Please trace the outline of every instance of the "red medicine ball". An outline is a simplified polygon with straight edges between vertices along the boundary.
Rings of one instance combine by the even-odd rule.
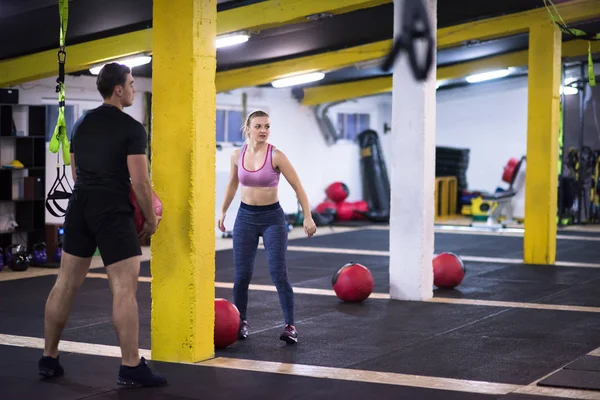
[[[214,342],[215,348],[224,348],[236,342],[237,340],[240,322],[240,313],[235,305],[223,298],[216,298],[214,304],[215,319],[214,332]]]
[[[130,200],[134,207],[134,220],[138,234],[142,231],[144,223],[145,223],[145,219],[138,204],[132,187],[130,187]],[[152,191],[153,197],[153,203],[155,214],[158,216],[162,216],[162,202],[154,191]]]
[[[342,221],[348,221],[352,219],[354,215],[354,204],[349,202],[342,201],[342,202],[337,203],[336,208],[336,216],[337,220]]]
[[[358,263],[348,263],[343,266],[333,275],[332,282],[333,288],[338,298],[345,302],[361,302],[368,298],[372,292],[374,287],[373,277],[368,268]]]
[[[359,220],[366,219],[366,217],[361,213],[365,213],[369,211],[368,203],[364,200],[360,200],[353,203],[354,209],[353,217]]]
[[[348,197],[349,193],[349,189],[348,189],[347,185],[341,182],[334,182],[328,186],[325,192],[327,197],[328,198],[336,203],[344,201]]]
[[[328,201],[321,202],[323,203],[318,204],[315,210],[318,213],[323,213],[330,209],[335,211],[336,209],[336,204],[332,202]]]
[[[434,285],[440,288],[453,288],[459,285],[462,281],[466,273],[466,269],[464,264],[460,257],[453,253],[446,252],[438,255],[433,259],[433,263]]]

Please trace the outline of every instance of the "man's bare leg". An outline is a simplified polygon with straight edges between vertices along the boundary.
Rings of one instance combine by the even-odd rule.
[[[113,322],[119,341],[122,353],[122,365],[133,367],[137,366],[140,362],[139,351],[139,322],[138,307],[136,295],[140,268],[140,257],[136,256],[110,265],[106,267],[111,289],[113,294]]]
[[[91,263],[91,258],[82,258],[63,252],[61,259],[61,263],[56,282],[52,289],[46,302],[45,313],[44,331],[45,335],[45,346],[43,355],[49,357],[56,358],[58,354],[58,346],[61,334],[66,324],[72,305],[73,299],[78,290],[85,279]]]

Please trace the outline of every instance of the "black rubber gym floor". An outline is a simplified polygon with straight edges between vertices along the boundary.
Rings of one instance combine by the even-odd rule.
[[[435,232],[434,247],[435,253],[453,252],[463,256],[495,257],[504,258],[523,258],[523,237],[486,235],[445,233]],[[297,246],[388,251],[390,244],[388,229],[361,229],[335,234],[315,237],[290,240],[288,245]],[[557,261],[599,263],[600,259],[598,250],[600,242],[587,240],[557,239]]]
[[[375,292],[388,292],[389,257],[288,251],[289,276],[296,289],[296,321],[300,342],[297,346],[287,346],[277,338],[284,327],[277,292],[258,290],[250,291],[248,317],[251,330],[250,337],[216,353],[217,357],[277,362],[522,385],[526,385],[558,370],[544,382],[548,386],[575,387],[597,384],[599,366],[587,354],[600,346],[600,320],[596,312],[565,311],[504,306],[449,304],[371,299],[361,304],[342,304],[335,296],[300,293],[302,288],[331,289],[331,275],[345,262],[359,262],[369,267],[375,279]],[[0,373],[0,397],[9,399],[36,398],[43,394],[45,399],[130,399],[139,398],[188,399],[263,398],[324,399],[342,395],[346,398],[483,399],[545,399],[540,396],[509,395],[503,396],[357,382],[154,362],[157,369],[170,378],[170,387],[153,390],[114,390],[119,359],[70,353],[62,357],[68,375],[56,383],[41,382],[36,373],[36,363],[41,350],[0,345],[0,360],[6,360]],[[435,290],[436,297],[600,307],[600,269],[467,262],[467,276],[456,290]],[[56,276],[0,281],[0,334],[43,338],[44,303]],[[107,279],[88,277],[77,296],[62,339],[71,341],[118,346],[111,319],[111,295]],[[362,230],[353,232],[290,241],[290,245],[348,248],[379,249],[388,231]],[[138,295],[140,314],[140,348],[150,349],[150,282],[140,282]],[[233,282],[232,250],[216,252],[216,282]],[[271,285],[265,250],[258,250],[252,284]],[[472,235],[436,234],[436,252],[440,243],[465,249],[473,239]],[[492,236],[478,236],[479,247],[504,248],[507,239],[523,239]],[[568,244],[593,252],[598,247],[595,241],[578,242],[570,240]],[[232,301],[232,289],[216,288],[215,295]],[[150,276],[149,262],[142,265],[142,276]]]

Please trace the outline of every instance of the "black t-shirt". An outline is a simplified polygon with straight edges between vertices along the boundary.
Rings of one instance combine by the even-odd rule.
[[[99,107],[89,111],[77,121],[73,129],[70,151],[74,154],[77,177],[73,191],[99,191],[115,195],[119,198],[129,194],[130,178],[127,163],[127,155],[146,154],[147,138],[144,126],[127,114],[116,107],[108,104],[104,104]]]

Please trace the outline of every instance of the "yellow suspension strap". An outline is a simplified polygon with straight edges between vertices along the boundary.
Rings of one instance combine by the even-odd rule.
[[[590,87],[595,87],[596,83],[594,65],[592,58],[591,45],[592,41],[600,40],[600,33],[596,34],[589,34],[579,29],[569,28],[558,12],[552,0],[544,0],[545,6],[553,22],[558,25],[562,32],[566,33],[577,39],[588,40],[588,79]],[[550,5],[556,14],[556,17],[550,8]]]
[[[66,176],[66,166],[70,164],[70,146],[64,114],[65,100],[65,64],[66,58],[65,43],[68,19],[68,0],[59,0],[60,32],[60,46],[58,52],[58,65],[59,71],[56,90],[58,94],[58,117],[54,132],[50,140],[49,147],[50,152],[57,154],[57,176],[55,181],[48,193],[46,201],[46,207],[51,214],[59,218],[63,217],[66,213],[66,208],[61,207],[56,200],[68,200],[71,196],[72,189]],[[59,151],[62,145],[63,161],[62,176],[60,170],[60,155]],[[68,191],[62,181],[65,180],[69,189]],[[51,203],[52,203],[58,212],[52,208]]]

